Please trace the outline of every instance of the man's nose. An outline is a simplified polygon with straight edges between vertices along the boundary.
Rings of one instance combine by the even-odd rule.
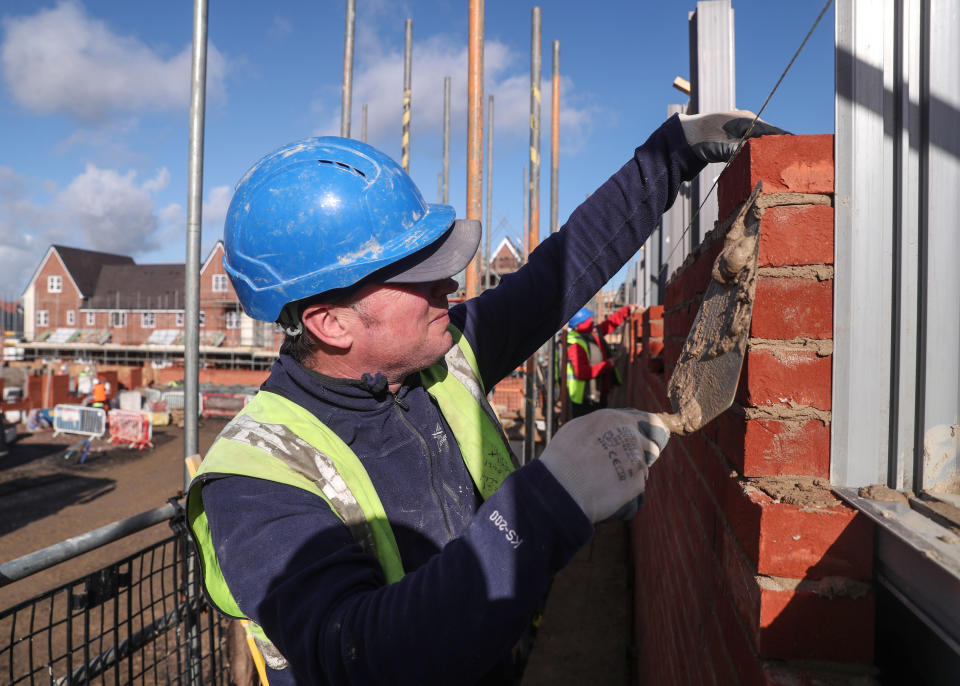
[[[431,291],[434,297],[442,297],[454,292],[459,288],[458,282],[452,278],[446,278],[434,282]]]

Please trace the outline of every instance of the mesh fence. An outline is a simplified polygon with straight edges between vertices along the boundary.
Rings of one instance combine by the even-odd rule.
[[[178,533],[102,569],[0,612],[0,684],[116,684],[228,684],[227,621],[208,606],[191,571],[198,563],[184,533]]]

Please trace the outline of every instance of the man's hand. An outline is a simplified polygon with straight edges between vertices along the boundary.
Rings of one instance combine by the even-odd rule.
[[[601,409],[566,423],[557,433],[544,451],[541,461],[578,504],[590,520],[595,523],[609,518],[624,506],[634,501],[644,490],[649,468],[658,457],[669,438],[669,431],[656,415],[629,409]]]
[[[782,135],[790,133],[758,119],[754,124],[755,114],[746,110],[733,110],[735,111],[692,115],[678,114],[685,138],[696,155],[705,162],[726,162],[734,156],[737,144],[748,130],[747,138],[769,135]]]

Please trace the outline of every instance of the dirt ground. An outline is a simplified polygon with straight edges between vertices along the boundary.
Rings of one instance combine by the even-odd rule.
[[[53,437],[52,431],[21,435],[6,457],[0,459],[0,561],[8,561],[96,528],[161,505],[183,489],[183,429],[172,426],[154,428],[154,448],[142,451],[111,446],[108,441],[95,441],[84,464],[63,458],[67,449],[78,440],[76,436]],[[594,538],[555,579],[538,636],[523,682],[524,686],[560,686],[595,683],[614,686],[631,683],[631,621],[630,567],[625,523],[619,522],[600,525]],[[0,589],[0,609],[6,608],[114,562],[170,534],[168,524],[160,524]],[[207,450],[227,420],[209,419],[201,421],[199,436],[201,454]]]
[[[183,489],[183,430],[173,425],[154,428],[153,449],[138,450],[114,446],[107,440],[92,441],[90,453],[81,465],[77,454],[66,460],[63,455],[80,437],[67,435],[53,437],[53,432],[22,433],[0,462],[0,560],[6,562],[93,529],[162,505]],[[0,589],[0,610],[102,567],[167,536],[170,530],[165,522]],[[210,447],[226,420],[201,419],[199,439],[201,453]]]

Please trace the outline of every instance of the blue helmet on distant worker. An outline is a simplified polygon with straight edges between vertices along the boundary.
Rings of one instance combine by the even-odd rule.
[[[224,230],[224,265],[246,314],[258,320],[277,321],[284,306],[319,294],[347,289],[367,280],[390,282],[430,281],[449,277],[461,271],[473,256],[480,238],[479,221],[455,221],[455,210],[452,206],[426,203],[410,176],[391,157],[360,141],[336,137],[318,137],[290,143],[260,159],[239,181],[228,210]]]
[[[575,313],[568,322],[568,326],[574,329],[589,319],[594,318],[594,314],[589,308],[583,307]]]

